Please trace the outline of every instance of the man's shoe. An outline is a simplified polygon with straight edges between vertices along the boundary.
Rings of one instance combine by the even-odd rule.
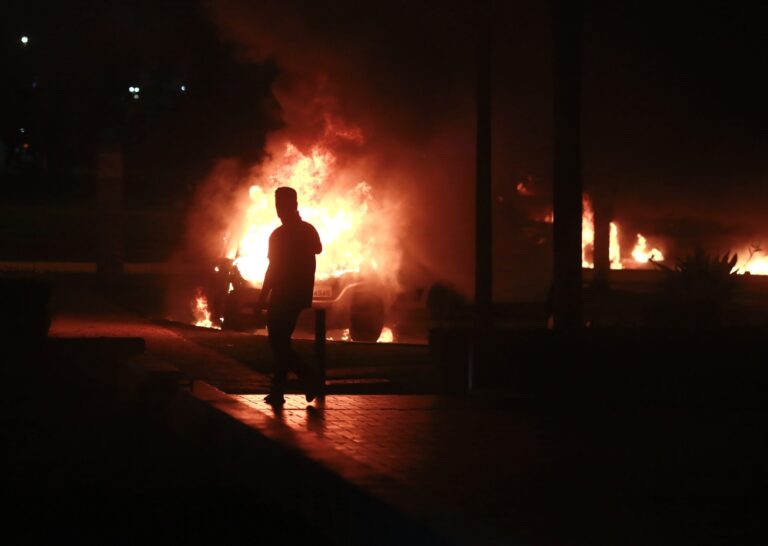
[[[284,397],[280,394],[274,393],[269,393],[264,399],[265,402],[274,407],[280,407],[284,405],[285,401]]]

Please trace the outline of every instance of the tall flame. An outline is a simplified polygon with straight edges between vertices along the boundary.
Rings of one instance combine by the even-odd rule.
[[[323,244],[323,252],[317,258],[317,278],[321,280],[353,272],[360,272],[392,276],[399,263],[399,257],[392,242],[395,238],[390,228],[391,224],[379,208],[374,207],[372,189],[363,179],[346,187],[336,183],[340,173],[333,152],[318,145],[305,155],[294,144],[288,143],[282,156],[275,159],[265,169],[266,175],[259,183],[250,187],[248,207],[242,237],[228,250],[228,258],[234,258],[242,277],[259,287],[262,281],[268,265],[267,255],[269,235],[281,224],[274,210],[273,192],[279,186],[290,186],[297,191],[301,217],[316,227]]]
[[[594,217],[594,213],[589,198],[585,195],[583,199],[582,230],[582,267],[587,268],[594,268],[594,240],[595,236]],[[623,269],[619,239],[619,234],[618,225],[614,222],[610,222],[609,231],[609,257],[611,269]]]

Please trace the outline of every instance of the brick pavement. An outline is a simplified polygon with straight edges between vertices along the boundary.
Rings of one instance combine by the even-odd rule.
[[[741,505],[739,499],[765,496],[765,491],[748,474],[765,472],[766,441],[762,432],[768,420],[764,414],[684,411],[545,411],[520,408],[503,399],[392,395],[330,396],[315,405],[307,405],[301,396],[288,396],[285,408],[277,414],[257,395],[240,395],[235,398],[301,437],[313,440],[307,455],[341,469],[350,458],[371,473],[358,479],[363,488],[375,476],[387,478],[397,485],[386,492],[387,500],[466,544],[660,544],[729,543],[739,530],[752,534],[758,517],[754,507]]]
[[[52,306],[52,321],[48,336],[56,338],[81,337],[140,337],[145,340],[147,355],[172,363],[188,378],[203,378],[214,384],[237,384],[243,387],[247,385],[252,392],[267,391],[270,381],[269,377],[253,370],[247,366],[214,350],[189,341],[171,329],[152,322],[107,301],[90,290],[67,287],[62,290],[54,290]]]

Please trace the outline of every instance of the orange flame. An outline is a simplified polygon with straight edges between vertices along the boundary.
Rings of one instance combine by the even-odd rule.
[[[201,288],[197,287],[196,291],[193,308],[192,310],[195,321],[195,326],[210,328],[219,328],[219,325],[214,325],[211,319],[211,314],[208,305],[208,301]]]
[[[583,199],[582,232],[582,267],[587,268],[594,268],[594,239],[595,235],[594,222],[594,214],[589,197],[585,195]],[[623,269],[619,239],[618,225],[611,221],[609,235],[609,257],[611,269]]]
[[[662,252],[656,248],[652,248],[651,251],[647,250],[647,241],[645,237],[638,233],[637,236],[637,242],[632,252],[633,259],[638,263],[647,263],[650,261],[663,261],[664,257]]]
[[[394,335],[392,330],[388,327],[384,327],[376,343],[392,343],[394,340]]]
[[[267,253],[269,235],[281,224],[274,211],[273,191],[280,186],[289,186],[297,190],[300,214],[304,220],[314,225],[323,243],[323,252],[318,256],[316,278],[321,280],[351,272],[372,274],[392,279],[399,263],[399,253],[396,249],[394,234],[390,228],[392,224],[382,208],[373,203],[373,190],[363,179],[343,187],[337,181],[341,178],[348,179],[351,173],[341,172],[331,151],[317,145],[306,155],[289,142],[281,156],[274,159],[263,169],[267,176],[249,188],[250,201],[246,214],[243,234],[228,251],[228,257],[233,259],[243,277],[259,288],[268,265]]]
[[[739,275],[748,273],[752,275],[768,275],[768,253],[759,246],[752,246],[736,254],[743,257],[737,264],[736,271]]]

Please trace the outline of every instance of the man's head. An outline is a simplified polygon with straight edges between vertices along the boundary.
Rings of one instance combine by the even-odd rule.
[[[287,187],[278,187],[275,192],[275,205],[277,214],[283,222],[294,217],[297,211],[297,193],[293,188]]]

